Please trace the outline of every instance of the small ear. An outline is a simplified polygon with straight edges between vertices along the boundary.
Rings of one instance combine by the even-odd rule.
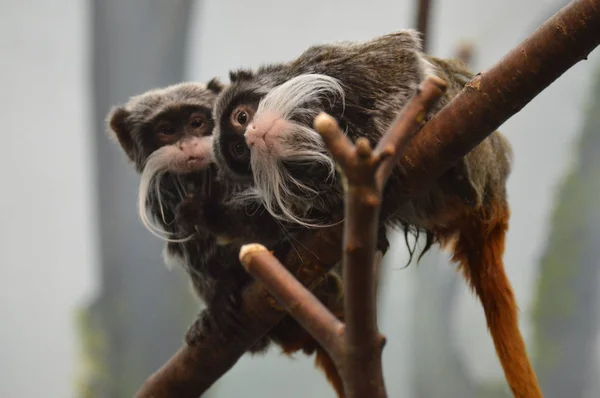
[[[233,83],[239,80],[249,80],[253,78],[254,76],[253,72],[251,70],[243,69],[237,69],[239,70],[234,70],[229,72],[229,77],[231,82]]]
[[[114,136],[130,159],[134,161],[134,152],[135,146],[131,134],[130,128],[127,119],[130,113],[123,107],[114,107],[109,113],[107,118],[109,126]]]
[[[225,88],[224,84],[219,81],[216,77],[207,82],[207,88],[211,91],[216,94],[218,94]]]

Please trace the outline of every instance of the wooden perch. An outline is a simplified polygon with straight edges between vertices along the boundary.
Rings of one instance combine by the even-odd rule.
[[[254,244],[243,246],[240,256],[243,265],[256,278],[261,281],[287,311],[323,346],[334,361],[343,380],[346,394],[349,398],[369,397],[380,398],[386,397],[381,360],[384,339],[379,333],[377,323],[376,288],[376,245],[379,221],[379,214],[383,190],[391,171],[408,143],[425,122],[426,115],[446,90],[446,83],[437,77],[430,76],[421,84],[417,93],[403,109],[392,125],[372,151],[366,138],[360,138],[353,144],[330,115],[322,114],[315,119],[315,129],[322,135],[327,146],[341,170],[345,192],[345,215],[343,245],[344,314],[345,325],[339,320],[287,271],[285,267],[263,246]]]
[[[573,0],[547,21],[535,32],[488,71],[479,75],[429,122],[425,125],[408,147],[400,161],[407,171],[404,181],[406,187],[405,198],[417,190],[424,189],[444,172],[573,65],[585,58],[600,42],[600,0]],[[220,331],[222,338],[209,330],[205,331],[202,344],[192,347],[184,345],[172,359],[146,381],[136,397],[171,397],[196,398],[233,366],[250,345],[278,323],[285,313],[276,312],[264,298],[264,290],[257,281],[244,292],[244,310],[250,312],[240,315],[243,338],[238,337],[239,331]],[[285,263],[294,272],[294,264],[306,260],[300,275],[294,273],[305,286],[316,280],[341,259],[341,253],[330,249],[341,246],[341,229],[319,230],[317,234],[329,234],[327,242],[309,237],[300,254],[290,253]],[[220,346],[216,344],[231,335],[237,339]]]

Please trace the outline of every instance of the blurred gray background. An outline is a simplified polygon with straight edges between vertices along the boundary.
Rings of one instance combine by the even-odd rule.
[[[150,373],[167,360],[180,344],[184,331],[199,308],[181,271],[164,269],[160,253],[163,243],[142,228],[136,213],[137,177],[123,155],[104,131],[103,121],[109,107],[143,91],[183,80],[225,79],[229,69],[292,59],[311,44],[340,40],[364,40],[415,24],[415,0],[326,1],[130,0],[4,1],[0,2],[0,85],[3,91],[0,118],[4,139],[0,159],[4,194],[0,196],[0,397],[130,397]],[[576,65],[501,128],[514,146],[515,164],[508,186],[513,215],[504,260],[520,306],[520,321],[546,397],[592,398],[600,396],[599,293],[600,213],[597,199],[600,193],[600,54],[597,49],[586,62]],[[401,271],[408,254],[399,236],[385,260],[380,310],[381,330],[389,339],[383,355],[386,383],[390,397],[509,397],[479,303],[448,264],[446,256],[435,251]],[[484,71],[567,2],[550,0],[507,0],[499,2],[433,0],[428,51],[439,56],[452,56],[460,40],[474,44],[473,70]],[[210,397],[334,397],[322,374],[313,370],[312,357],[284,358],[275,347],[265,356],[245,357],[212,388]]]

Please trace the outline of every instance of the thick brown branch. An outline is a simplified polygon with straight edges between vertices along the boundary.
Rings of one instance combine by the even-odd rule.
[[[267,289],[290,314],[326,349],[334,360],[342,358],[340,337],[343,335],[344,327],[343,323],[337,318],[280,263],[278,259],[263,246],[258,244],[250,244],[242,247],[240,254],[240,260],[245,269],[253,276],[264,284]]]
[[[240,321],[243,325],[244,330],[217,330],[206,327],[198,331],[199,335],[197,344],[190,346],[185,344],[179,350],[168,362],[148,379],[137,393],[135,397],[144,398],[165,398],[169,397],[196,398],[206,391],[210,386],[232,367],[254,342],[264,335],[284,317],[285,313],[276,310],[264,304],[265,291],[258,285],[254,284],[243,292],[243,308],[240,312]],[[209,313],[205,311],[200,315],[200,319],[208,320]],[[199,321],[199,325],[207,325],[208,322]]]
[[[518,112],[537,95],[572,66],[581,60],[586,59],[589,53],[600,44],[600,0],[573,0],[539,28],[522,43],[518,45],[489,70],[478,75],[447,105],[430,121],[423,128],[409,147],[401,161],[408,173],[403,185],[407,197],[415,191],[426,189],[433,181],[432,177],[438,177],[461,157],[465,155],[509,118]]]

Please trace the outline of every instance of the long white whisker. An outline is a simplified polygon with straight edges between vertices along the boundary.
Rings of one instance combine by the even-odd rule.
[[[183,184],[179,175],[177,175],[176,180],[176,182],[175,186],[177,190],[179,195],[180,195],[180,199],[184,199],[187,194],[187,190],[185,186]]]
[[[338,97],[342,100],[342,105],[345,109],[345,97],[343,88],[340,82],[336,79],[326,75],[320,74],[304,74],[293,78],[278,86],[269,92],[260,103],[256,113],[257,118],[263,111],[273,112],[285,119],[289,119],[294,115],[301,114],[310,114],[312,107],[307,107],[306,104],[320,99],[324,97],[328,99],[331,105]]]
[[[167,222],[164,210],[163,203],[162,191],[160,185],[161,180],[164,175],[164,173],[159,173],[155,178],[154,191],[156,195],[159,208],[162,220],[164,225],[168,225],[169,223]]]
[[[148,207],[149,203],[148,199],[150,194],[150,186],[153,186],[163,220],[166,223],[162,201],[162,196],[158,184],[166,171],[169,170],[169,165],[173,156],[174,149],[169,146],[161,148],[148,157],[147,161],[141,176],[138,195],[138,210],[141,221],[148,231],[154,235],[166,241],[176,243],[182,243],[187,241],[193,237],[193,235],[183,238],[178,239],[172,238],[173,234],[157,226],[150,218],[151,211]]]

